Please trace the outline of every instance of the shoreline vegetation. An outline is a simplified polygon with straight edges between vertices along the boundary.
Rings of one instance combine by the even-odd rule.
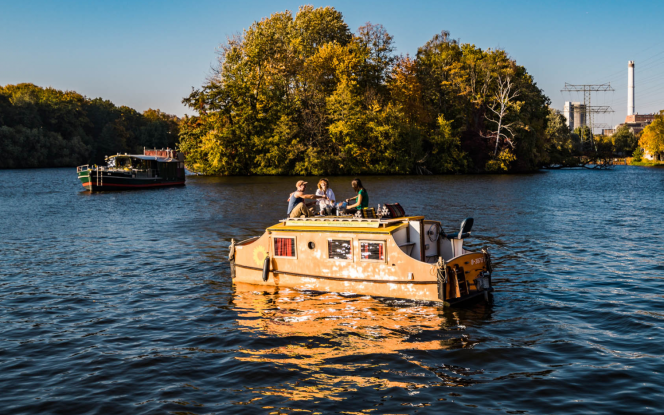
[[[133,109],[125,106],[118,107],[111,102],[100,98],[91,99],[72,91],[60,91],[53,88],[44,88],[28,83],[0,86],[0,147],[4,151],[0,161],[0,168],[71,167],[86,164],[104,164],[104,156],[120,153],[143,153],[143,147],[175,147],[177,143],[178,125],[179,121],[177,117],[152,109],[140,113]]]
[[[659,161],[655,160],[647,160],[635,161],[632,159],[628,159],[626,164],[633,166],[654,167],[664,167],[664,162]]]
[[[584,167],[588,165],[609,166],[614,158],[632,155],[642,155],[639,145],[654,154],[664,154],[664,120],[647,130],[641,141],[624,126],[610,137],[593,135],[587,126],[570,131],[562,114],[550,107],[550,101],[524,67],[519,65],[503,50],[484,49],[455,40],[444,30],[420,47],[414,57],[395,54],[394,39],[381,24],[367,23],[352,33],[340,12],[331,7],[301,6],[295,14],[288,10],[257,21],[241,33],[229,37],[219,48],[218,63],[201,89],[195,89],[181,101],[197,115],[180,118],[150,109],[142,113],[100,98],[90,99],[72,91],[63,91],[26,84],[0,86],[0,144],[5,151],[0,168],[53,167],[103,163],[104,156],[119,153],[142,153],[142,147],[176,148],[185,154],[187,170],[204,175],[307,175],[506,173],[532,172],[544,168]]]

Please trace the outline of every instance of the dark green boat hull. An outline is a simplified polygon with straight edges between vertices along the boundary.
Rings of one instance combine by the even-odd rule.
[[[185,184],[184,172],[183,171],[175,177],[171,178],[153,177],[138,177],[130,172],[85,170],[79,172],[78,177],[82,184],[87,190],[92,191],[123,190],[175,186],[180,186]]]

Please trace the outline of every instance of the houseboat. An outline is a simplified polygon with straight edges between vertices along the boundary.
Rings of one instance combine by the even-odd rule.
[[[345,293],[441,302],[446,305],[455,305],[473,299],[489,300],[489,293],[493,291],[491,280],[492,270],[490,254],[486,248],[479,253],[467,251],[463,246],[464,239],[470,237],[473,219],[469,218],[463,221],[458,233],[444,234],[440,222],[426,219],[422,216],[408,216],[392,218],[366,218],[337,216],[286,219],[271,227],[262,235],[236,243],[232,241],[229,252],[232,276],[235,282],[267,286],[277,286],[316,291]]]
[[[84,187],[90,191],[135,189],[140,188],[174,186],[185,185],[184,154],[171,149],[152,150],[144,149],[144,154],[140,155],[117,154],[106,158],[107,166],[85,165],[77,167],[78,177]]]

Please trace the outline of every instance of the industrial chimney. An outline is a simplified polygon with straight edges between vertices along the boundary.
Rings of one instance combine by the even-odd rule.
[[[634,61],[628,61],[628,92],[627,115],[629,116],[635,114],[635,110],[634,79]]]

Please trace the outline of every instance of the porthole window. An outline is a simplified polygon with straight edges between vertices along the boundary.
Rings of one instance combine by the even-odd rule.
[[[315,247],[315,243],[310,241],[309,243],[308,241],[308,248],[313,250]]]

